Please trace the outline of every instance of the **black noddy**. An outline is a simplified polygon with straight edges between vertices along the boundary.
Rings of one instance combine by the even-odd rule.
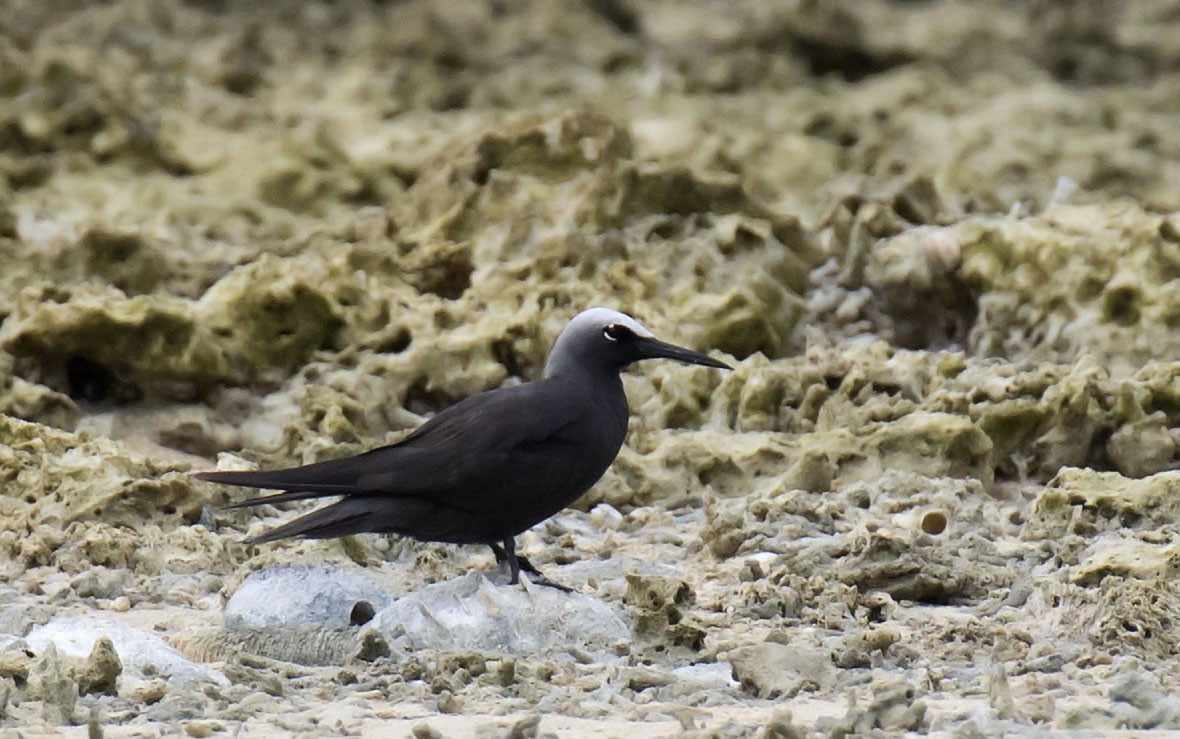
[[[727,370],[729,366],[705,355],[658,340],[632,316],[597,306],[577,314],[556,339],[540,380],[479,393],[445,409],[397,443],[351,457],[282,470],[203,472],[197,478],[224,484],[285,491],[236,503],[233,508],[338,495],[342,499],[246,541],[252,545],[290,537],[329,538],[369,532],[399,534],[423,541],[490,545],[498,562],[507,561],[514,585],[522,568],[540,584],[556,586],[515,551],[515,536],[569,506],[599,480],[618,454],[625,437],[629,413],[620,372],[632,362],[660,357]]]

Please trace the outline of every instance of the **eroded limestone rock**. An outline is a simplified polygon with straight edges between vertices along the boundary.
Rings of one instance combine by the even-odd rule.
[[[143,538],[153,525],[157,532],[197,522],[204,506],[223,493],[200,485],[186,474],[188,465],[147,460],[110,440],[66,432],[0,415],[0,476],[10,485],[18,485],[23,494],[7,497],[7,526],[0,533],[0,545],[12,562],[54,564],[68,571],[100,564],[126,567],[150,555],[143,548]]]
[[[54,645],[49,645],[29,668],[28,697],[41,702],[41,716],[48,723],[57,725],[70,723],[78,698],[78,685],[70,676],[63,659]]]
[[[762,699],[781,699],[792,698],[802,692],[812,692],[827,689],[834,686],[836,675],[830,652],[820,649],[793,646],[772,642],[764,643],[735,650],[729,656],[734,679],[740,682],[743,689]]]
[[[1088,469],[1064,468],[1048,483],[1031,507],[1023,536],[1034,539],[1056,537],[1069,533],[1109,532],[1125,526],[1143,529],[1155,528],[1175,521],[1180,489],[1180,472],[1163,472],[1138,480],[1126,478],[1116,472],[1102,472]]]
[[[94,645],[83,666],[77,675],[78,690],[80,695],[99,693],[117,695],[117,681],[123,670],[123,665],[110,638],[103,636],[95,640]]]
[[[633,621],[633,632],[642,640],[648,642],[652,651],[663,652],[669,650],[695,652],[703,649],[706,630],[692,612],[695,596],[690,586],[683,581],[658,575],[647,575],[631,572],[627,577],[627,601],[634,606]]]

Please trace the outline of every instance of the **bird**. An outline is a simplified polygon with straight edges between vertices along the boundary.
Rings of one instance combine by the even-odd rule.
[[[247,540],[245,544],[261,544],[291,537],[322,539],[365,533],[397,534],[422,541],[490,546],[498,564],[508,563],[511,584],[517,584],[523,570],[534,583],[570,590],[548,579],[516,550],[515,537],[570,505],[598,481],[614,461],[625,440],[629,411],[620,372],[637,361],[660,358],[720,369],[733,369],[726,363],[697,352],[659,340],[635,318],[607,307],[592,307],[577,314],[560,333],[549,354],[540,379],[474,394],[439,412],[400,441],[354,456],[272,471],[221,471],[196,473],[197,478],[210,482],[283,492],[240,501],[229,508],[338,496],[339,500]]]

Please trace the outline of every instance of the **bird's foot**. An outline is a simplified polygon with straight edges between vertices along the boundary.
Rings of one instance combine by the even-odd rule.
[[[519,584],[519,572],[523,572],[529,575],[532,584],[553,588],[563,592],[575,592],[574,589],[551,580],[547,577],[525,557],[516,555],[514,549],[510,550],[492,542],[489,547],[493,550],[498,566],[507,563],[511,574],[509,584]],[[512,566],[514,559],[517,566],[515,572]]]
[[[524,557],[518,557],[518,561],[520,566],[521,571],[529,575],[530,582],[537,585],[553,588],[563,592],[575,592],[573,588],[563,585],[552,580],[546,576],[535,566]]]
[[[534,569],[525,571],[529,576],[529,581],[533,584],[552,588],[567,593],[577,592],[572,588],[554,581],[537,571]]]

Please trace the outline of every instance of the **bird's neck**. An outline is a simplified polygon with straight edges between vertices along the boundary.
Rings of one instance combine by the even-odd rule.
[[[622,383],[619,371],[602,368],[595,368],[591,369],[577,363],[551,363],[546,366],[542,379],[573,383],[600,391],[615,391],[622,392]]]
[[[546,367],[544,380],[567,384],[571,387],[571,391],[594,399],[605,408],[611,411],[612,415],[621,417],[624,427],[629,413],[625,394],[619,371],[602,368],[588,368],[584,365],[575,363],[563,364],[551,364]]]
[[[576,379],[582,381],[589,381],[597,385],[616,383],[621,383],[619,373],[622,368],[601,366],[595,362],[585,362],[576,357],[554,351],[550,355],[543,371],[542,379],[560,378]]]
[[[610,454],[603,464],[609,464],[624,440],[629,420],[629,408],[621,377],[618,372],[607,371],[601,368],[596,371],[580,366],[573,370],[548,377],[546,381],[561,385],[563,392],[584,400],[581,411],[594,429],[592,434],[601,441],[603,451],[609,448]]]

